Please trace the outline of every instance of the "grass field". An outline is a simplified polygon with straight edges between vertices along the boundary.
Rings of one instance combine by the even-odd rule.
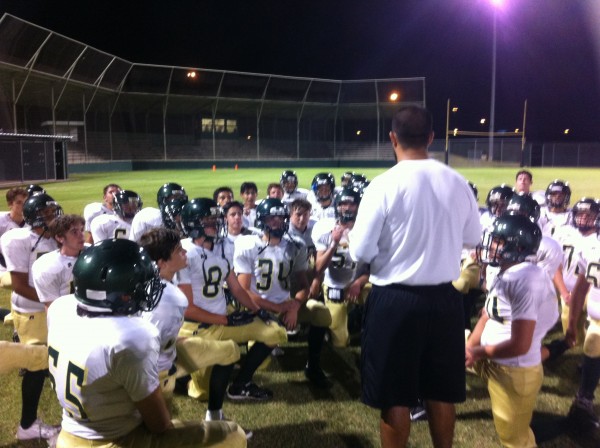
[[[306,342],[300,338],[284,345],[285,355],[274,359],[266,370],[257,373],[256,380],[275,390],[275,399],[267,403],[233,403],[226,400],[224,412],[255,433],[249,445],[257,447],[310,447],[329,448],[346,447],[355,448],[379,446],[378,431],[378,412],[359,403],[360,379],[357,366],[360,352],[357,337],[348,349],[337,350],[327,346],[323,354],[323,368],[333,376],[334,387],[327,391],[312,389],[304,379],[303,370],[306,354]],[[175,181],[184,185],[190,197],[207,197],[217,186],[230,185],[237,197],[241,182],[252,180],[259,185],[259,197],[263,197],[268,183],[278,181],[281,169],[218,169],[214,172],[209,170],[100,173],[72,176],[68,182],[44,184],[47,190],[63,207],[67,213],[81,213],[85,204],[101,200],[101,188],[110,181],[139,192],[147,206],[156,206],[156,191],[164,182]],[[579,377],[577,367],[582,352],[575,350],[545,368],[545,378],[532,424],[540,447],[600,447],[600,434],[570,434],[565,425],[564,419],[578,385]],[[467,376],[467,402],[459,405],[455,441],[456,447],[491,447],[499,445],[493,427],[489,399],[484,383],[474,376]],[[20,379],[16,373],[0,377],[0,388],[3,392],[0,402],[0,447],[43,446],[37,443],[17,445],[14,436],[20,413]],[[573,189],[572,202],[583,196],[600,196],[600,178],[598,169],[533,169],[535,189],[544,189],[551,180],[558,178],[569,180]],[[503,182],[513,185],[516,168],[501,168],[487,169],[465,168],[458,171],[478,185],[481,204],[490,188]],[[174,402],[174,416],[183,419],[197,419],[204,415],[206,404],[181,396],[176,396]],[[47,381],[39,412],[48,423],[60,423],[60,410]],[[426,447],[431,445],[426,422],[419,422],[413,425],[410,441],[411,447]],[[308,188],[312,178],[319,168],[297,169],[301,187]],[[10,340],[12,327],[0,326],[0,340]],[[10,303],[8,292],[3,290],[0,294],[0,306],[7,307]],[[371,179],[383,169],[361,169]],[[337,178],[347,169],[339,168],[332,172]]]

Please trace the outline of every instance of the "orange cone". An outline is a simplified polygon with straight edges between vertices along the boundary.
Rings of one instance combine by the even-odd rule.
[[[216,171],[216,165],[213,165],[212,167],[212,171]]]

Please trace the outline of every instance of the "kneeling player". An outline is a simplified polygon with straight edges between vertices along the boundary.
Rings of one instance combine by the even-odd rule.
[[[75,294],[58,298],[49,309],[48,351],[51,378],[59,401],[64,410],[61,432],[56,443],[58,447],[79,446],[102,443],[106,446],[148,447],[211,446],[245,447],[246,439],[242,429],[233,422],[184,422],[172,421],[160,388],[157,364],[160,347],[157,328],[136,315],[140,311],[152,311],[160,300],[163,288],[156,269],[146,252],[130,240],[118,239],[99,242],[80,255],[73,269]]]

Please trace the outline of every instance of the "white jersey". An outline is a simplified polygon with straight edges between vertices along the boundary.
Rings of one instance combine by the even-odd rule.
[[[142,317],[156,326],[159,332],[160,346],[160,352],[158,362],[158,371],[168,371],[172,366],[176,357],[176,342],[179,332],[184,320],[184,313],[188,305],[187,299],[184,293],[171,282],[162,281],[165,287],[158,305],[150,312],[143,312]]]
[[[20,228],[24,226],[24,222],[20,224],[16,223],[10,216],[10,212],[0,212],[0,236],[7,232],[9,230],[16,228]],[[5,262],[3,260],[0,264],[0,275],[7,271],[5,266]],[[0,253],[1,255],[1,250]]]
[[[296,272],[305,272],[308,268],[308,261],[306,248],[302,241],[291,237],[286,234],[277,246],[267,245],[260,236],[250,235],[238,238],[235,243],[234,268],[237,274],[252,274],[251,290],[264,299],[276,303],[281,303],[290,298],[290,283],[293,276]]]
[[[494,361],[500,364],[515,367],[528,367],[537,365],[541,363],[541,343],[543,338],[556,322],[558,315],[555,292],[550,286],[542,269],[534,264],[527,262],[523,262],[509,268],[505,271],[496,276],[489,288],[485,304],[485,310],[490,319],[486,323],[481,336],[481,346],[496,345],[510,339],[512,324],[514,320],[522,320],[535,321],[535,327],[532,343],[527,353],[520,356],[509,358],[494,358]]]
[[[540,213],[540,217],[538,220],[538,224],[542,231],[543,235],[549,236],[553,236],[554,233],[558,228],[569,225],[570,221],[571,213],[570,209],[564,212],[556,213],[558,212],[551,212],[548,207],[542,207]]]
[[[319,203],[313,205],[311,212],[311,218],[317,221],[322,219],[331,218],[335,218],[335,209],[333,200],[330,205],[326,207],[324,207]]]
[[[587,313],[589,317],[596,320],[600,320],[600,238],[596,233],[585,239],[585,244],[580,246],[581,248],[577,257],[578,272],[585,275],[587,281],[591,284],[587,300]]]
[[[549,278],[552,283],[554,276],[559,268],[563,260],[563,251],[561,245],[553,238],[546,236],[542,236],[541,242],[535,257],[537,265],[542,268]]]
[[[159,228],[163,226],[161,211],[159,209],[151,207],[147,207],[138,212],[133,218],[129,235],[129,239],[138,243],[140,240],[143,234],[155,228]]]
[[[48,345],[50,374],[58,400],[63,408],[62,419],[62,430],[85,439],[105,439],[114,440],[127,434],[143,423],[134,403],[146,398],[159,387],[157,364],[159,349],[158,331],[153,325],[137,316],[83,317],[77,315],[77,301],[73,294],[57,299],[48,310]]]
[[[297,189],[292,192],[293,193],[288,193],[284,191],[284,194],[281,200],[283,204],[289,207],[294,200],[299,199],[307,199],[307,196],[309,192],[308,190],[301,188],[297,188]]]
[[[295,238],[301,239],[306,246],[309,260],[312,256],[313,260],[316,255],[315,244],[312,237],[312,233],[315,225],[317,221],[311,218],[308,222],[306,229],[302,232],[297,229],[290,223],[288,230],[289,235]]]
[[[0,242],[6,263],[7,271],[11,272],[28,273],[28,282],[29,286],[34,287],[32,271],[32,266],[35,260],[44,254],[53,251],[57,249],[57,242],[52,238],[41,237],[29,228],[17,228],[9,231],[0,237]],[[13,308],[17,311],[23,313],[31,313],[45,311],[45,307],[42,303],[31,300],[13,291],[11,295],[11,300]]]
[[[107,239],[128,239],[131,231],[131,223],[127,222],[117,215],[112,215],[104,214],[96,217],[91,224],[91,231],[94,242],[98,242]]]
[[[227,315],[226,304],[226,297],[223,289],[223,285],[231,269],[231,266],[226,257],[222,241],[215,242],[214,246],[212,251],[197,245],[189,238],[182,240],[182,246],[187,252],[188,265],[178,273],[178,285],[190,284],[192,288],[193,298],[193,304],[200,308],[214,314],[223,315]]]
[[[243,227],[248,228],[254,227],[255,226],[256,214],[256,207],[249,210],[248,214],[246,214],[245,209],[242,215],[242,219]]]
[[[568,291],[572,291],[577,279],[577,262],[576,255],[580,249],[580,245],[585,244],[585,239],[590,237],[584,237],[579,230],[572,226],[569,225],[557,228],[552,237],[561,245],[563,252],[562,270],[564,283]]]
[[[89,204],[85,206],[83,212],[83,216],[85,220],[85,230],[91,233],[91,224],[95,217],[105,214],[112,215],[116,214],[113,210],[109,208],[103,203],[98,202],[94,202]]]
[[[336,250],[324,274],[323,284],[330,288],[343,289],[351,284],[364,270],[364,263],[357,263],[353,261],[349,252],[348,232],[344,232]],[[329,218],[318,221],[313,230],[313,237],[317,252],[326,251],[331,243],[331,233],[336,224],[336,220]]]
[[[72,273],[73,267],[77,257],[66,256],[60,253],[60,249],[44,254],[33,263],[32,268],[33,280],[40,302],[45,303],[51,303],[59,297],[70,294],[74,292],[72,283],[73,277]]]

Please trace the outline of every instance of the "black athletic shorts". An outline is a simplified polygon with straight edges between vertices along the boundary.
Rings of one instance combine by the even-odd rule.
[[[412,286],[396,284],[383,287],[374,285],[365,305],[364,325],[362,337],[361,368],[362,402],[379,410],[397,406],[415,407],[418,398],[451,403],[463,402],[466,398],[464,323],[461,295],[451,283],[432,286]]]

